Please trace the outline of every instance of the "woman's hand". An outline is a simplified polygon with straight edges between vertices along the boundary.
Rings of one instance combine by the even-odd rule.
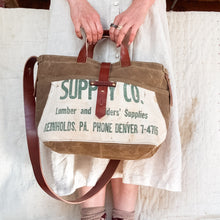
[[[128,38],[128,45],[130,45],[133,41],[140,26],[143,24],[148,11],[148,10],[154,2],[154,0],[133,0],[132,4],[130,5],[128,9],[117,16],[115,17],[114,24],[118,26],[118,28],[112,27],[110,29],[110,36],[111,40],[115,41],[117,46],[120,46],[126,35]]]
[[[80,29],[81,28],[83,28],[86,34],[88,43],[90,44],[95,43],[102,38],[103,33],[103,29],[101,23],[99,14],[96,11],[87,1],[88,0],[68,0],[70,6],[70,10],[71,16],[75,29],[76,35],[81,39],[82,39],[82,35]]]

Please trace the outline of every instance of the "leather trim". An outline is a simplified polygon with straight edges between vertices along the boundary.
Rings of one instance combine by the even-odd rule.
[[[116,82],[111,81],[113,82],[107,81],[90,81],[90,85],[95,86],[105,86],[116,87]]]
[[[108,86],[102,85],[98,87],[97,97],[96,108],[96,115],[98,118],[102,118],[106,113],[106,106],[107,96]],[[99,82],[104,82],[108,81],[110,68],[111,64],[109,63],[101,63],[101,67],[99,77]]]
[[[122,43],[120,52],[121,60],[121,65],[122,67],[126,67],[131,65],[129,54],[127,47],[123,44]]]
[[[88,45],[86,42],[81,49],[78,56],[77,61],[79,63],[85,63],[87,58],[87,57],[92,58],[93,58],[93,54],[95,45]]]
[[[69,204],[79,204],[87,200],[93,196],[101,190],[110,180],[113,175],[119,164],[120,160],[110,160],[110,161],[102,175],[99,179],[94,187],[87,193],[81,197],[77,199],[73,200],[68,200],[55,194],[49,186],[46,181],[44,177],[41,164],[40,155],[39,141],[35,124],[35,112],[34,77],[34,66],[37,61],[37,57],[32,57],[25,63],[23,82],[24,107],[27,142],[28,146],[29,154],[34,173],[36,179],[41,188],[49,195],[54,198]]]
[[[80,63],[85,63],[87,59],[87,57],[92,58],[93,58],[93,54],[96,44],[94,45],[88,45],[87,42],[86,42],[81,49],[77,58],[77,62]],[[123,43],[121,46],[120,53],[120,57],[121,65],[122,67],[126,67],[131,65],[128,49]],[[104,30],[103,37],[101,38],[109,38],[109,32],[108,30]]]

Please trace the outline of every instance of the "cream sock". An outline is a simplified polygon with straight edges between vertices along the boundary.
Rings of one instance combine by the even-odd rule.
[[[105,213],[105,208],[104,206],[102,207],[96,207],[82,208],[81,211],[81,220],[101,220]],[[102,219],[104,220],[104,218]]]
[[[112,213],[112,217],[117,219],[118,217],[118,219],[127,220],[134,220],[134,216],[135,212],[134,211],[132,212],[125,211],[116,209],[113,209]]]

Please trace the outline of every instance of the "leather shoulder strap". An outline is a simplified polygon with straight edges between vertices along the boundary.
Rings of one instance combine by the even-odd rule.
[[[35,177],[38,183],[44,191],[52,197],[56,199],[60,200],[69,204],[79,204],[87,200],[93,196],[97,193],[109,182],[115,171],[120,161],[121,160],[110,160],[110,161],[102,175],[93,188],[87,193],[83,196],[75,200],[67,200],[61,197],[54,193],[47,183],[43,175],[41,163],[40,158],[40,154],[39,141],[35,124],[35,108],[34,73],[33,71],[35,63],[37,62],[37,57],[30,57],[28,61],[26,62],[24,70],[23,84],[24,106],[25,117],[26,133],[28,146],[29,154],[33,169]]]

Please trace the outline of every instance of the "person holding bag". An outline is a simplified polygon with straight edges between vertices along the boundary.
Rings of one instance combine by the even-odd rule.
[[[165,0],[122,0],[108,0],[104,1],[92,0],[52,0],[50,8],[51,14],[47,53],[65,55],[76,56],[83,43],[83,35],[85,35],[89,45],[93,45],[100,41],[103,35],[103,30],[109,29],[109,33],[111,41],[100,42],[96,47],[94,55],[94,59],[103,62],[115,62],[119,60],[119,48],[123,42],[128,46],[131,60],[136,61],[156,62],[161,63],[168,69],[173,95],[173,105],[171,108],[171,120],[169,126],[168,135],[164,144],[152,158],[133,161],[122,161],[116,171],[111,181],[114,207],[112,214],[112,219],[119,220],[131,220],[135,219],[135,209],[137,198],[138,186],[149,186],[174,191],[181,191],[181,148],[178,124],[177,106],[174,81],[173,77],[170,47],[166,13]],[[54,190],[61,195],[67,195],[73,193],[76,189],[80,189],[80,194],[85,194],[95,183],[105,168],[109,160],[77,155],[61,155],[51,152],[52,164],[52,172],[56,183],[59,179],[59,184],[55,184]],[[81,205],[81,220],[97,220],[106,219],[105,206],[105,187],[96,195]]]
[[[128,42],[129,46],[133,41],[139,28],[143,23],[145,19],[146,15],[154,0],[134,0],[127,10],[120,14],[115,17],[114,22],[110,26],[110,39],[119,47],[126,36],[129,37]],[[81,27],[85,32],[87,40],[89,44],[96,44],[98,40],[102,39],[103,32],[103,28],[101,22],[100,17],[96,10],[85,0],[68,0],[70,7],[70,12],[73,23],[75,28],[75,32],[78,38],[82,39]],[[134,212],[137,198],[138,186],[133,184],[124,184],[121,179],[116,178],[111,181],[114,202],[113,219],[117,219],[115,217],[121,217],[125,220],[130,220],[134,219]],[[94,219],[99,219],[105,215],[104,202],[105,204],[105,187],[100,193],[91,199],[82,204],[82,219],[93,219],[88,215],[88,211],[92,216],[98,215]],[[91,187],[83,187],[81,191],[84,195]]]

